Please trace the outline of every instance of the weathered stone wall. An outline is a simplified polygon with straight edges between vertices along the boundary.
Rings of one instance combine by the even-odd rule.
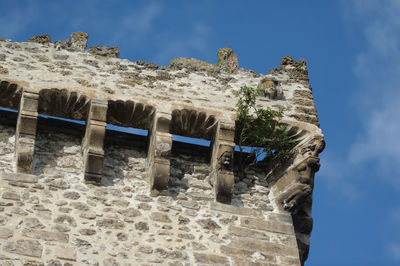
[[[8,126],[4,125],[0,125],[0,158],[1,156],[0,165],[0,169],[3,169],[12,172],[14,167],[14,163],[15,141],[15,127]]]
[[[54,88],[65,89],[82,93],[92,98],[120,100],[134,99],[151,105],[162,111],[170,111],[184,107],[199,110],[204,110],[211,114],[215,114],[222,118],[234,119],[236,112],[235,108],[237,100],[236,93],[242,86],[256,87],[261,84],[266,92],[260,99],[260,104],[272,108],[284,107],[288,118],[317,124],[318,120],[311,91],[307,78],[307,69],[304,61],[298,63],[289,57],[285,57],[280,68],[271,70],[268,75],[256,74],[250,70],[238,69],[231,72],[212,64],[193,59],[181,58],[172,60],[170,66],[158,66],[154,64],[141,61],[132,62],[124,59],[94,55],[83,51],[72,51],[63,49],[52,43],[43,44],[34,42],[18,43],[6,41],[0,41],[0,79],[15,82],[25,88],[35,91]]]
[[[284,265],[298,264],[298,251],[291,216],[284,213],[278,213],[269,202],[269,188],[260,173],[251,172],[246,180],[235,182],[233,206],[214,202],[213,189],[210,179],[210,166],[205,157],[176,154],[172,157],[171,182],[167,196],[150,197],[144,168],[146,155],[145,151],[132,147],[128,148],[115,145],[106,147],[105,168],[102,186],[88,185],[82,182],[82,155],[79,137],[38,129],[33,175],[13,173],[12,163],[4,165],[0,183],[1,198],[0,203],[0,264],[5,265],[19,265],[25,263],[59,265],[66,263],[81,265],[139,265],[143,264],[182,265],[204,264],[259,265],[271,264]],[[0,160],[3,164],[12,158],[14,135],[13,128],[3,127]]]
[[[48,35],[37,36],[24,43],[0,40],[0,106],[17,110],[19,115],[0,115],[0,265],[147,265],[151,264],[172,265],[301,265],[307,259],[312,222],[311,213],[314,176],[319,167],[318,154],[323,150],[324,145],[304,60],[296,61],[289,56],[283,58],[279,68],[272,69],[265,75],[238,68],[238,56],[229,48],[219,49],[217,65],[186,58],[172,59],[170,66],[158,66],[152,63],[118,59],[119,49],[100,46],[85,50],[88,34],[73,33],[70,39],[51,43]],[[236,105],[236,92],[243,86],[260,87],[262,94],[257,101],[258,106],[274,109],[285,108],[283,122],[291,139],[297,143],[289,160],[283,165],[252,167],[239,177],[234,161]],[[211,140],[209,151],[204,152],[184,145],[175,150],[172,134]],[[149,136],[132,140],[127,136],[117,137],[106,132],[107,124],[145,129]],[[64,121],[55,123],[39,119],[39,114],[86,121],[85,125],[73,126]]]

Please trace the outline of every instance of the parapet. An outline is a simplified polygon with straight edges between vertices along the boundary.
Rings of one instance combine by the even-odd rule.
[[[218,65],[187,58],[172,59],[170,66],[159,66],[153,63],[120,59],[117,47],[95,46],[86,50],[88,34],[79,32],[71,35],[70,39],[53,43],[48,35],[36,36],[23,43],[0,40],[0,107],[5,108],[0,114],[0,165],[1,169],[0,238],[4,239],[0,252],[3,260],[25,263],[72,263],[93,265],[118,263],[125,265],[163,264],[260,265],[269,264],[284,265],[303,264],[307,258],[312,227],[311,208],[315,173],[319,168],[318,154],[324,149],[324,139],[320,129],[305,61],[295,61],[289,56],[284,57],[279,68],[272,69],[265,75],[238,68],[238,57],[229,47],[218,50]],[[286,124],[288,134],[296,144],[292,158],[281,167],[260,166],[247,168],[245,178],[237,177],[235,163],[235,131],[237,92],[242,86],[259,87],[263,92],[256,102],[260,106],[276,110],[285,108],[282,122]],[[211,144],[207,147],[176,143],[175,135],[206,140]],[[145,136],[133,136],[126,133],[115,133],[110,125],[147,131]],[[53,117],[64,119],[51,122]]]

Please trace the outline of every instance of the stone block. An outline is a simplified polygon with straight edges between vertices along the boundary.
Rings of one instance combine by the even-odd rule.
[[[25,226],[29,228],[37,229],[41,229],[45,228],[45,224],[44,226],[37,218],[31,217],[30,218],[26,218],[24,221]]]
[[[229,73],[235,73],[238,69],[238,60],[237,56],[233,51],[231,48],[226,47],[224,48],[220,48],[218,51],[218,67],[223,70]]]
[[[239,248],[235,248],[230,246],[226,246],[222,245],[220,248],[221,253],[227,256],[230,256],[238,258],[246,259],[248,263],[250,263],[249,259],[250,260],[255,252],[254,250],[243,249]],[[266,252],[261,254],[265,258],[262,260],[264,260],[262,265],[265,265],[265,263],[276,263],[276,256],[274,255],[268,254],[268,252]]]
[[[34,136],[26,135],[22,136],[16,137],[16,147],[15,158],[17,170],[19,172],[29,173],[31,171],[32,167],[33,158],[34,152],[34,145],[35,141]]]
[[[37,183],[38,181],[38,177],[34,175],[27,174],[21,173],[0,173],[0,175],[3,180],[19,182],[28,183]]]
[[[217,175],[215,187],[216,199],[216,201],[223,203],[230,204],[232,196],[234,180],[234,176],[233,173],[228,173],[218,172]]]
[[[228,233],[231,235],[241,237],[246,237],[255,239],[259,239],[268,241],[270,240],[270,236],[264,232],[250,229],[241,227],[233,226],[229,226],[228,229]]]
[[[234,239],[233,239],[229,245],[230,247],[247,250],[254,252],[257,251],[264,252],[268,254],[282,255],[287,256],[298,256],[298,249],[294,247],[290,246],[280,245],[282,244],[273,243],[268,241],[252,239],[243,237],[238,237]]]
[[[42,44],[46,44],[51,42],[51,36],[50,36],[47,34],[42,34],[44,35],[39,35],[31,37],[28,41],[29,42],[33,42]]]
[[[93,46],[88,49],[88,52],[92,54],[97,56],[108,57],[113,58],[111,57],[118,58],[119,56],[119,50],[117,47],[99,46]]]
[[[242,207],[238,207],[230,205],[218,203],[219,202],[210,202],[210,206],[209,204],[210,209],[222,212],[225,212],[237,215],[248,216],[260,217],[262,215],[260,211],[248,208]]]
[[[59,232],[51,232],[42,230],[30,229],[25,229],[22,231],[22,235],[27,237],[32,238],[39,239],[47,241],[54,241],[68,243],[69,239],[69,238],[68,234],[66,234]]]
[[[102,150],[104,141],[105,131],[106,127],[106,123],[94,120],[89,120],[91,121],[88,121],[87,129],[88,131],[86,135],[85,141],[85,146],[90,147],[90,149],[97,150]]]
[[[230,265],[228,258],[224,256],[214,254],[204,253],[195,253],[197,252],[193,253],[196,263],[214,265]]]
[[[37,117],[37,112],[36,114],[32,112],[22,111],[22,113],[18,116],[18,120],[17,122],[18,126],[18,130],[19,134],[33,135],[33,137],[36,133]]]
[[[86,47],[87,46],[88,34],[83,32],[75,32],[71,34],[69,41],[70,48],[77,51],[84,51],[84,50]]]
[[[85,173],[96,174],[100,174],[102,173],[104,157],[104,153],[102,152],[95,152],[91,150],[89,150],[87,156],[86,167],[85,171],[87,172]]]
[[[248,217],[244,217],[242,218],[241,219],[241,226],[249,228],[258,230],[265,231],[280,233],[285,234],[294,235],[294,229],[292,225],[288,224],[265,220],[254,218]]]
[[[0,238],[3,239],[7,239],[13,236],[13,231],[7,228],[1,227],[0,228]]]
[[[154,221],[166,223],[170,223],[172,222],[168,215],[160,212],[152,212],[150,218]]]
[[[235,130],[235,125],[232,121],[220,120],[219,141],[220,140],[222,141],[233,142],[234,138]]]
[[[232,259],[232,260],[236,266],[262,266],[269,265],[273,266],[277,265],[281,265],[282,264],[277,264],[271,261],[254,262],[249,259],[251,258],[245,258],[237,256],[234,256]]]
[[[3,191],[2,198],[5,199],[17,201],[20,201],[20,194],[16,192],[12,191],[5,191],[4,193]]]
[[[104,218],[102,219],[98,219],[96,224],[97,226],[106,228],[111,229],[123,229],[125,226],[124,222],[118,219],[112,218]]]
[[[170,167],[170,161],[165,159],[155,159],[152,168],[152,174],[150,178],[150,180],[152,191],[151,190],[152,195],[157,195],[161,194],[167,190],[168,188],[169,177]]]
[[[36,240],[18,239],[20,240],[14,241],[9,241],[4,243],[3,246],[3,250],[10,253],[19,254],[21,255],[40,258],[42,255],[43,248],[41,244]]]
[[[57,247],[55,250],[55,254],[58,259],[60,259],[72,261],[76,261],[76,253],[74,249],[75,248],[67,247]]]

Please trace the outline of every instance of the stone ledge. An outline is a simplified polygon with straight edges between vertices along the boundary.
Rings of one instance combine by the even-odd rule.
[[[4,173],[0,173],[2,180],[10,181],[14,181],[26,183],[38,183],[38,177],[34,175],[29,174],[17,173],[6,173],[2,172]]]

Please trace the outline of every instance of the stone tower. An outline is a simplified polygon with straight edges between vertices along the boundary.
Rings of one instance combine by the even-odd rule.
[[[86,50],[87,33],[73,33],[69,40],[51,43],[48,35],[35,36],[23,44],[0,39],[0,168],[0,265],[302,265],[307,258],[313,221],[311,215],[314,174],[319,168],[318,154],[324,149],[324,140],[319,125],[305,61],[295,61],[289,56],[283,58],[279,68],[272,69],[265,75],[238,68],[238,56],[229,48],[219,49],[217,65],[186,58],[173,59],[168,67],[141,61],[134,62],[118,58],[119,52],[115,47],[96,46]],[[292,157],[285,165],[277,167],[248,167],[244,179],[235,175],[235,128],[237,92],[242,86],[261,87],[263,94],[257,101],[258,106],[275,109],[286,108],[282,122],[286,124],[288,134],[296,143]],[[205,140],[205,145],[180,142],[176,135]],[[117,127],[140,129],[143,134],[133,134]],[[221,154],[228,154],[223,163]]]

